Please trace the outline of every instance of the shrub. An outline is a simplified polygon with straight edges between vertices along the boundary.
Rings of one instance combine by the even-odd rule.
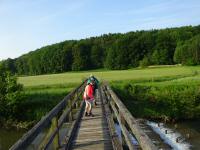
[[[6,119],[19,117],[18,116],[20,112],[20,109],[17,108],[19,108],[21,103],[22,103],[23,98],[22,97],[21,92],[23,88],[22,85],[17,83],[17,80],[15,76],[14,76],[9,72],[8,72],[0,66],[0,119]]]
[[[132,113],[134,116],[138,117],[155,118],[159,118],[164,119],[164,117],[167,117],[173,119],[187,119],[200,118],[199,107],[200,109],[200,90],[198,90],[198,86],[194,86],[176,85],[175,84],[169,85],[138,85],[127,83],[127,84],[120,86],[113,86],[113,88],[121,99]]]

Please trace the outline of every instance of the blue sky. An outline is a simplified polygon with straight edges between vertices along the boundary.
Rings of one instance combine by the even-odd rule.
[[[176,27],[188,25],[200,25],[200,0],[148,0],[144,1],[140,0],[0,0],[0,59],[13,58],[17,57],[23,54],[49,44],[57,43],[61,41],[73,39],[79,39],[94,36],[98,36],[105,33],[114,33],[119,32],[123,33],[128,31],[143,30],[171,27]]]

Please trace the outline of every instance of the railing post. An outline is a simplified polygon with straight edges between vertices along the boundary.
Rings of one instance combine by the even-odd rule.
[[[76,102],[75,105],[75,109],[79,108],[78,107],[78,102]]]
[[[132,142],[131,137],[129,132],[130,132],[135,136],[141,148],[145,150],[157,150],[157,148],[153,143],[149,137],[141,130],[139,126],[136,122],[135,118],[133,117],[129,111],[117,96],[108,85],[107,87],[108,91],[111,95],[111,98],[114,102],[111,101],[111,107],[113,110],[116,115],[117,113],[117,119],[120,125],[120,126],[125,138],[127,146],[130,148],[128,149],[133,149],[135,148]],[[129,130],[130,128],[130,131]]]
[[[56,117],[52,118],[51,123],[51,125],[45,137],[39,147],[39,149],[45,149],[46,146],[50,137],[55,130],[58,129],[58,119],[59,118]],[[60,145],[59,140],[59,129],[53,141],[53,147],[54,149],[58,149]]]
[[[108,125],[110,133],[110,134],[112,138],[113,149],[116,150],[121,150],[123,149],[118,135],[115,128],[115,123],[113,118],[113,112],[111,108],[110,110],[110,100],[108,100],[107,94],[108,94],[106,89],[105,86],[102,86],[98,89],[100,93],[98,93],[102,103],[104,104],[103,108],[105,112],[104,112]]]
[[[55,116],[52,120],[52,128],[53,130],[58,129],[58,131],[53,141],[53,145],[54,149],[58,149],[60,146],[59,137],[60,139],[59,135],[58,122],[57,116],[56,118]]]
[[[77,91],[75,98],[76,101],[78,99],[79,101],[79,91]],[[77,109],[79,107],[78,102],[78,100],[75,104],[75,109]]]
[[[126,140],[123,132],[121,128],[121,138],[122,142],[121,140],[122,144],[124,150],[125,148],[125,150],[128,149],[128,148],[126,144]],[[121,113],[119,113],[120,120],[119,124],[120,122],[122,128],[123,125],[125,128],[125,120]]]
[[[68,115],[68,120],[69,122],[73,120],[72,107],[72,100],[70,99],[68,103],[68,107],[71,109]]]

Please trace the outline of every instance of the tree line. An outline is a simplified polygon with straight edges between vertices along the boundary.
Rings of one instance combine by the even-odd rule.
[[[188,26],[176,28],[171,28],[155,30],[129,32],[123,34],[119,33],[113,34],[105,34],[98,37],[93,37],[80,40],[70,40],[47,46],[41,48],[23,55],[17,58],[4,60],[0,62],[2,66],[13,73],[20,75],[34,75],[65,72],[68,71],[76,71],[94,69],[102,68],[113,69],[126,69],[140,66],[157,65],[162,65],[180,63],[187,65],[196,65],[200,64],[200,25],[198,26]]]

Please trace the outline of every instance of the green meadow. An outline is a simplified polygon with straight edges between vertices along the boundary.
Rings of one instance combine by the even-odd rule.
[[[36,87],[41,86],[48,87],[59,86],[64,85],[65,86],[78,84],[86,78],[91,74],[95,75],[100,81],[106,80],[107,81],[114,81],[135,80],[153,80],[159,78],[174,78],[186,76],[191,76],[199,72],[200,72],[200,67],[188,67],[182,66],[162,67],[158,67],[154,66],[156,67],[141,69],[120,70],[111,71],[105,70],[84,71],[80,72],[70,72],[59,74],[42,75],[36,76],[31,76],[19,77],[18,79],[19,83],[23,84],[26,87]]]
[[[113,71],[105,70],[97,70],[77,72],[68,72],[60,74],[54,74],[34,76],[30,76],[18,77],[18,82],[24,85],[24,102],[21,110],[25,115],[19,117],[27,121],[35,120],[37,121],[50,110],[70,92],[74,88],[78,85],[91,74],[97,77],[101,81],[109,81],[112,87],[135,117],[160,118],[191,118],[198,117],[199,108],[194,107],[194,105],[199,106],[199,102],[195,101],[198,94],[200,82],[200,66],[193,67],[177,66],[170,66],[164,67],[154,66],[147,68],[141,68],[126,70],[117,70]],[[187,108],[181,107],[188,103]],[[184,117],[185,114],[189,117]],[[183,112],[189,113],[187,115]],[[189,111],[191,107],[192,111]],[[164,108],[166,109],[159,109]]]

